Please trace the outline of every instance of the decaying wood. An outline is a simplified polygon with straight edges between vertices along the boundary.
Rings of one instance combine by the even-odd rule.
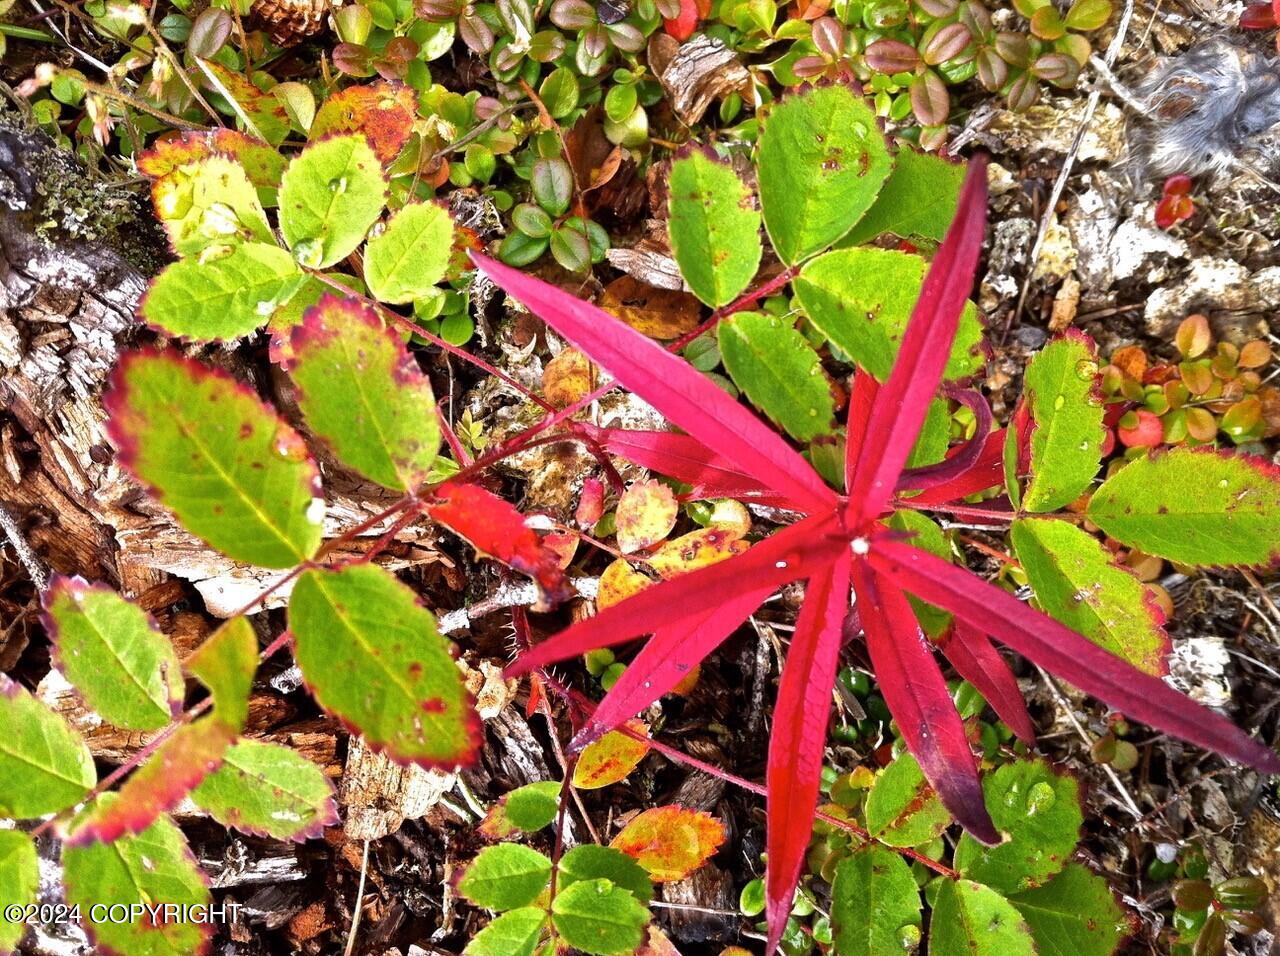
[[[735,52],[717,39],[706,34],[699,34],[677,47],[664,66],[655,65],[661,83],[670,97],[674,111],[683,122],[692,126],[698,123],[713,101],[734,92],[749,89],[750,76]],[[651,44],[651,61],[655,60]]]

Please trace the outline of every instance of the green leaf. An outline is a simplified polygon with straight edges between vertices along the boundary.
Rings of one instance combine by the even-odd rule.
[[[448,212],[434,203],[414,203],[405,206],[387,221],[385,230],[369,241],[364,254],[364,277],[372,294],[382,302],[407,303],[428,293],[444,276],[451,257],[454,233],[453,224]]]
[[[894,165],[874,111],[848,86],[808,87],[777,102],[766,115],[760,135],[758,177],[764,220],[776,253],[786,264],[794,264],[837,241],[869,210]]]
[[[869,211],[839,243],[841,247],[861,244],[887,233],[904,238],[923,238],[941,242],[954,217],[965,172],[965,165],[903,147],[897,153],[893,170]]]
[[[0,953],[8,953],[14,950],[23,936],[26,928],[25,922],[10,919],[7,913],[10,906],[25,906],[35,902],[39,880],[38,859],[35,845],[30,836],[24,832],[15,830],[0,830],[0,886],[4,886],[4,896],[0,906]]]
[[[907,461],[907,468],[917,468],[939,463],[945,459],[950,439],[951,415],[946,399],[935,399],[929,404],[925,420]]]
[[[579,881],[557,893],[552,905],[552,920],[556,931],[567,944],[593,956],[610,956],[614,954],[633,953],[644,941],[644,928],[650,918],[649,910],[626,889],[606,879]]]
[[[1027,924],[1014,906],[994,889],[973,881],[945,879],[940,886],[930,920],[929,956],[1037,956],[1036,948]]]
[[[46,629],[55,646],[57,666],[97,714],[116,727],[132,730],[153,730],[165,726],[180,708],[184,693],[181,666],[168,638],[158,630],[145,612],[104,585],[90,585],[84,579],[58,576],[43,597],[46,614]]]
[[[81,907],[84,926],[100,951],[141,956],[189,956],[204,949],[212,932],[212,925],[191,920],[189,911],[148,912],[121,910],[132,905],[194,907],[211,905],[211,896],[181,832],[169,817],[161,817],[143,832],[113,842],[64,847],[63,856],[67,903]],[[121,798],[108,792],[95,801],[108,806]]]
[[[777,317],[753,312],[740,312],[718,323],[717,338],[724,364],[734,381],[765,414],[799,441],[806,441],[833,431],[834,403],[829,382],[821,366],[820,358],[802,334],[792,325]]]
[[[1072,863],[1046,885],[1009,897],[1029,925],[1040,956],[1111,956],[1130,929],[1125,913],[1117,902],[1106,881],[1079,864]]]
[[[211,691],[214,705],[212,716],[236,734],[242,732],[248,719],[248,702],[258,662],[258,644],[252,626],[246,617],[235,617],[219,627],[186,661],[187,670]]]
[[[753,203],[751,192],[729,164],[718,159],[710,151],[694,150],[674,160],[668,181],[669,203],[669,229],[672,252],[683,277],[698,298],[714,309],[729,303],[744,290],[756,273],[762,256],[762,245],[759,234],[761,218]]]
[[[951,547],[942,529],[931,519],[920,512],[903,509],[894,512],[885,523],[893,530],[912,534],[911,544],[948,561],[953,560]],[[952,615],[936,606],[925,603],[911,595],[906,596],[914,609],[918,622],[927,635],[936,638],[944,634],[952,622]]]
[[[358,300],[327,296],[306,312],[303,323],[292,331],[292,358],[287,367],[299,391],[297,401],[311,429],[329,442],[340,460],[366,477],[394,490],[415,490],[427,478],[439,448],[440,432],[431,385],[396,332],[385,326],[380,317]]]
[[[546,856],[529,847],[518,844],[506,843],[483,849],[463,873],[458,885],[458,892],[475,905],[495,911],[510,910],[530,904],[548,887],[553,863]]]
[[[503,802],[506,816],[512,825],[527,832],[536,831],[550,824],[558,813],[561,784],[554,781],[544,781],[529,784],[512,791],[506,795]]]
[[[387,184],[377,157],[363,135],[340,135],[318,141],[305,148],[286,168],[279,193],[281,232],[298,262],[310,268],[327,267],[346,257],[363,241],[369,229],[382,213],[387,197]]]
[[[84,741],[65,721],[37,700],[24,688],[0,673],[0,726],[5,730],[0,736],[0,817],[19,819],[35,818],[60,811],[77,803],[90,791],[97,779],[92,757]]]
[[[916,303],[928,263],[923,258],[899,251],[868,248],[834,250],[807,264],[792,284],[798,300],[814,326],[836,347],[882,382],[893,368],[903,334]],[[949,380],[974,374],[983,364],[981,350],[983,327],[971,302],[966,303],[944,376]]]
[[[1000,767],[982,778],[985,802],[995,827],[1010,838],[993,847],[984,846],[966,833],[961,838],[954,857],[954,867],[968,878],[982,882],[1003,892],[1017,892],[1041,885],[1065,866],[1075,849],[1083,819],[1080,803],[1079,783],[1072,775],[1056,773],[1045,760],[1023,759]]]
[[[1104,410],[1098,385],[1098,365],[1096,347],[1090,338],[1079,333],[1069,333],[1053,340],[1032,359],[1026,370],[1024,387],[1033,429],[1030,436],[1030,478],[1021,499],[1021,506],[1031,512],[1054,511],[1070,503],[1089,487],[1098,470],[1104,433],[1103,422]],[[1006,441],[1011,444],[1023,439],[1011,427]],[[1012,461],[1012,454],[1006,454],[1006,461]]]
[[[473,937],[464,950],[464,956],[533,956],[547,923],[548,915],[545,910],[537,907],[522,907],[499,915]]]
[[[167,232],[175,252],[182,256],[194,256],[212,245],[245,242],[275,243],[256,189],[239,163],[225,157],[214,155],[180,166],[155,182],[152,187],[153,203],[157,215]]]
[[[266,323],[273,313],[297,291],[305,278],[287,252],[275,246],[262,243],[246,243],[233,246],[227,254],[214,258],[181,260],[166,267],[153,281],[140,306],[140,314],[146,322],[167,333],[195,340],[222,341],[251,333]]]
[[[653,898],[653,884],[647,872],[635,859],[618,849],[592,844],[583,844],[567,852],[560,861],[557,887],[560,892],[572,884],[585,880],[606,879],[630,892],[640,902],[646,904]]]
[[[1195,566],[1267,566],[1280,559],[1280,470],[1259,458],[1179,448],[1138,459],[1120,469],[1101,485],[1088,504],[1087,517],[1108,535],[1128,546],[1183,564]]]
[[[222,766],[199,785],[191,794],[194,801],[220,823],[249,834],[283,840],[303,840],[320,835],[324,828],[335,824],[338,818],[331,784],[317,766],[288,747],[254,740],[241,740],[225,753]]]
[[[921,922],[921,903],[919,889],[908,865],[898,853],[876,846],[866,846],[855,851],[838,865],[832,887],[831,919],[836,951],[842,956],[873,956],[904,951],[903,930],[910,926],[920,927]]]
[[[564,159],[558,157],[537,159],[534,163],[531,172],[531,190],[534,200],[548,213],[555,218],[561,216],[567,211],[572,200],[574,184],[572,169]]]
[[[316,467],[299,436],[246,387],[221,370],[210,369],[170,351],[144,350],[125,354],[102,401],[109,414],[109,429],[122,461],[175,514],[183,526],[232,559],[269,568],[290,568],[312,557],[320,545],[324,510]]]
[[[866,819],[868,829],[874,838],[891,846],[919,846],[939,836],[951,822],[951,817],[924,776],[916,759],[904,751],[877,774],[867,800]]]
[[[295,639],[295,656],[313,694],[320,705],[356,729],[373,749],[387,752],[393,758],[426,766],[452,767],[472,761],[481,741],[480,723],[451,652],[453,646],[438,633],[435,616],[419,604],[413,591],[382,568],[371,564],[352,564],[336,570],[312,569],[300,576],[289,604],[289,625]]]
[[[1109,553],[1095,537],[1066,521],[1050,518],[1024,518],[1012,523],[1011,541],[1042,609],[1059,621],[1142,670],[1155,675],[1167,674],[1166,658],[1170,650],[1169,639],[1162,626],[1164,616],[1147,587],[1136,576],[1116,564]]]

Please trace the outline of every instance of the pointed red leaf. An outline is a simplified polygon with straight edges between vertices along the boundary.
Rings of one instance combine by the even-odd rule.
[[[767,955],[774,952],[783,933],[811,836],[820,785],[827,729],[842,638],[842,625],[848,608],[851,556],[846,549],[829,569],[811,577],[782,671],[770,739],[767,774],[767,820],[766,917],[768,924]]]
[[[1035,746],[1036,734],[1021,691],[1011,670],[986,635],[966,622],[957,620],[940,648],[962,678],[974,686],[1019,738],[1030,746]]]
[[[433,520],[445,525],[467,540],[479,551],[489,555],[530,576],[538,584],[547,600],[553,603],[567,598],[571,592],[556,554],[544,545],[539,537],[525,522],[525,517],[506,501],[475,485],[448,483],[437,489],[435,500],[425,509]]]
[[[970,573],[914,547],[883,538],[874,539],[868,559],[877,570],[920,599],[938,605],[1041,666],[1134,719],[1268,773],[1280,773],[1280,755],[1244,733],[1229,720],[1196,703],[1158,679],[1139,670],[1056,621]]]
[[[549,284],[479,254],[471,253],[474,262],[487,276],[610,373],[623,385],[640,396],[675,424],[768,487],[786,495],[796,509],[810,513],[834,507],[836,496],[811,467],[775,432],[688,363],[608,313]]]
[[[880,387],[874,376],[859,367],[854,373],[848,407],[846,434],[845,483],[846,491],[853,486],[853,475],[865,438],[866,430]]]
[[[879,687],[907,745],[947,810],[971,835],[988,844],[1001,840],[986,810],[976,764],[965,730],[928,641],[923,635],[910,606],[896,582],[887,581],[860,560],[853,567],[854,585],[869,653]]]
[[[849,509],[856,526],[877,517],[887,504],[918,435],[947,364],[958,323],[972,288],[986,224],[986,163],[981,158],[971,161],[954,219],[926,274],[915,309],[904,333],[894,368],[875,400],[855,470],[854,484],[849,488]]]
[[[951,449],[943,461],[930,465],[903,471],[897,482],[897,490],[912,489],[927,489],[955,481],[964,475],[981,461],[992,423],[992,413],[989,404],[979,392],[969,389],[962,389],[949,392],[949,396],[973,411],[975,419],[974,435],[963,444]]]
[[[740,555],[650,587],[570,627],[520,655],[505,673],[513,677],[599,648],[628,641],[640,635],[683,624],[748,591],[772,590],[783,584],[809,576],[848,547],[842,536],[837,535],[834,516],[826,514],[804,519],[758,543]]]
[[[984,440],[979,454],[972,466],[948,479],[904,500],[903,505],[908,506],[932,505],[956,502],[968,496],[1003,483],[1004,479],[1003,453],[1006,431],[1002,429],[988,434]]]

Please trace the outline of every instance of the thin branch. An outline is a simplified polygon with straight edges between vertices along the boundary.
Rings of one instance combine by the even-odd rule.
[[[19,562],[38,591],[43,592],[48,587],[49,577],[44,565],[29,545],[13,517],[4,506],[0,504],[0,529],[14,550]]]

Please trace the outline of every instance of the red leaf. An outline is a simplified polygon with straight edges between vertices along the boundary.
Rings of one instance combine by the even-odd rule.
[[[647,401],[671,421],[761,483],[788,497],[794,507],[808,514],[835,507],[836,494],[780,436],[685,361],[606,312],[551,285],[474,252],[471,258],[486,275],[610,373],[622,384]]]
[[[1133,718],[1205,748],[1269,773],[1280,773],[1280,755],[1245,734],[1230,721],[1190,700],[1157,678],[1142,672],[1075,632],[962,569],[911,546],[880,538],[873,541],[868,560],[876,569],[924,601],[943,607],[1041,666]]]
[[[877,518],[888,502],[919,433],[946,366],[958,323],[972,288],[984,234],[986,219],[986,162],[981,158],[971,161],[955,216],[925,278],[914,311],[905,331],[893,369],[872,407],[849,495],[849,508],[855,526]]]
[[[840,649],[843,623],[849,603],[850,553],[845,550],[833,565],[810,578],[780,680],[769,747],[767,775],[767,819],[766,918],[769,926],[766,953],[773,954],[783,933],[809,843],[820,786],[827,727]]]
[[[928,641],[922,634],[910,606],[896,582],[887,581],[860,560],[853,567],[854,585],[869,653],[880,690],[910,750],[947,810],[971,835],[990,845],[1001,840],[986,810],[976,765],[965,730]]]
[[[1035,728],[1027,711],[1025,701],[1013,673],[986,635],[966,622],[957,620],[941,646],[942,651],[961,676],[975,687],[1017,736],[1029,746],[1034,746],[1036,738]]]
[[[931,488],[957,480],[980,462],[989,437],[992,418],[990,406],[979,392],[969,389],[952,391],[949,395],[975,413],[975,429],[973,437],[960,446],[950,450],[947,456],[942,462],[901,472],[897,484],[897,490]]]
[[[1274,29],[1277,25],[1277,18],[1272,3],[1259,3],[1247,6],[1241,16],[1240,25],[1243,29],[1254,30],[1261,30]]]
[[[544,546],[536,533],[525,524],[525,517],[506,501],[475,485],[449,483],[437,489],[436,500],[425,509],[431,518],[447,526],[467,540],[479,551],[492,556],[534,579],[549,602],[556,602],[567,598],[571,592],[555,553]]]
[[[977,459],[970,468],[905,500],[902,504],[909,506],[931,505],[957,501],[967,496],[1003,483],[1004,479],[1003,462],[1003,450],[1007,430],[1001,429],[986,436]]]
[[[853,475],[865,438],[866,430],[880,387],[874,376],[860,368],[855,371],[849,401],[846,434],[845,485],[846,491],[853,486]]]
[[[521,655],[505,672],[512,677],[600,648],[628,641],[639,635],[686,623],[748,590],[772,589],[811,574],[847,548],[843,536],[837,536],[834,516],[828,514],[807,518],[754,545],[745,553],[650,587],[561,632]]]
[[[695,0],[680,0],[680,9],[679,16],[673,19],[664,20],[664,29],[672,37],[682,42],[690,37],[696,29],[699,18],[699,12]]]

